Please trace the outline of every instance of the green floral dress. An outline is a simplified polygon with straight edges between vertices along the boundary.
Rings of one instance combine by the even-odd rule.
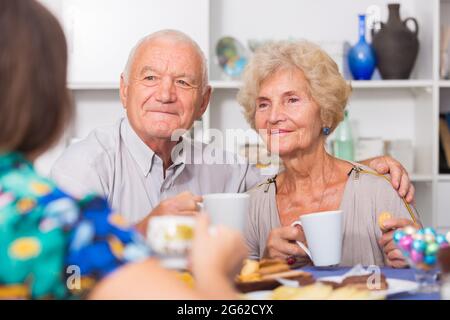
[[[83,297],[95,284],[100,279],[124,263],[145,259],[150,253],[141,236],[128,227],[120,215],[111,211],[105,199],[92,195],[81,200],[77,200],[57,188],[54,183],[38,175],[31,164],[21,155],[17,153],[0,154],[0,299],[62,299]]]

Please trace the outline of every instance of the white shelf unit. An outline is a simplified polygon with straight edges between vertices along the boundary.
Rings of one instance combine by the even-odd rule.
[[[237,80],[214,80],[210,81],[210,85],[211,85],[213,89],[217,90],[218,89],[238,89],[241,87],[242,83],[241,81]]]
[[[417,88],[421,88],[432,89],[433,85],[433,80],[364,80],[354,81],[348,80],[354,89],[389,89],[410,88],[414,89]],[[242,82],[238,80],[211,80],[210,85],[215,89],[234,89],[238,90],[242,86]],[[441,81],[440,84],[441,87],[450,87],[450,80],[448,83],[445,81]]]
[[[410,177],[413,182],[432,182],[433,180],[433,175],[428,175],[412,174]]]
[[[437,180],[435,183],[435,192],[434,197],[437,208],[436,207],[435,222],[434,220],[435,225],[443,229],[448,229],[450,225],[450,174],[440,174],[437,169]],[[436,62],[436,74],[435,78],[438,82],[434,92],[437,96],[438,114],[441,113],[450,112],[450,80],[439,80],[438,72],[439,70],[439,64],[437,61],[439,58],[439,51],[438,51],[435,58]],[[437,4],[440,6],[439,15],[439,25],[436,21],[435,27],[440,31],[440,24],[450,26],[450,0],[442,0]],[[436,141],[439,142],[439,138],[437,133]],[[439,166],[439,158],[435,161]],[[438,131],[438,122],[436,125],[436,131]],[[439,45],[436,50],[440,50]],[[435,147],[439,148],[439,144]],[[436,152],[438,155],[439,149]]]
[[[248,40],[303,38],[319,43],[356,43],[358,35],[358,14],[367,12],[368,8],[379,9],[382,21],[387,21],[387,0],[314,0],[198,0],[194,1],[172,0],[95,0],[41,0],[52,8],[64,25],[70,48],[69,86],[72,90],[77,109],[77,119],[69,136],[84,137],[90,130],[103,124],[110,123],[123,114],[118,94],[118,79],[130,49],[137,39],[153,31],[164,28],[178,28],[191,35],[201,46],[208,58],[211,84],[214,90],[211,103],[203,120],[203,129],[250,129],[236,100],[237,91],[242,83],[238,80],[230,80],[225,77],[216,62],[215,45],[222,36],[233,36],[248,48]],[[415,17],[419,23],[420,51],[410,80],[390,80],[352,81],[353,94],[348,107],[351,119],[357,122],[356,132],[359,137],[380,137],[384,139],[411,139],[413,143],[415,166],[410,175],[417,189],[417,204],[425,224],[445,229],[450,227],[450,175],[441,175],[438,170],[439,148],[438,117],[444,105],[450,104],[450,80],[440,80],[438,76],[440,24],[450,20],[450,0],[400,0],[402,18]],[[171,12],[175,7],[177,14],[173,17]],[[146,11],[150,16],[144,19]]]
[[[409,88],[416,89],[420,88],[431,89],[433,85],[433,80],[369,80],[367,81],[350,81],[351,84],[354,89],[403,89],[401,88],[407,89]]]
[[[69,89],[74,91],[93,90],[119,90],[119,83],[113,83],[115,82],[107,83],[103,83],[97,82],[99,83],[69,83],[68,85]]]

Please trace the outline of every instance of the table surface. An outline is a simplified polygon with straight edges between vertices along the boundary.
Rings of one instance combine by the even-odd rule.
[[[344,274],[351,269],[347,267],[338,267],[334,268],[320,269],[312,267],[306,267],[301,269],[303,270],[312,273],[315,278],[318,279],[325,277],[335,276],[339,276]],[[431,293],[427,294],[423,293],[402,293],[391,296],[386,299],[391,300],[440,300],[440,293]],[[415,281],[414,276],[414,270],[410,269],[396,269],[384,267],[380,268],[382,273],[388,278],[393,278],[397,279]]]

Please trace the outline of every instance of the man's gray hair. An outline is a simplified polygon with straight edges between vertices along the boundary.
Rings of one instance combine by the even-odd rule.
[[[196,50],[199,55],[201,59],[202,67],[202,88],[204,93],[209,82],[208,77],[207,60],[203,52],[198,44],[190,37],[186,34],[180,31],[176,30],[169,29],[165,29],[153,33],[146,36],[140,40],[138,42],[132,49],[129,55],[123,74],[124,79],[125,83],[128,83],[132,65],[134,61],[136,53],[142,44],[154,39],[161,38],[169,39],[183,43],[189,44]]]

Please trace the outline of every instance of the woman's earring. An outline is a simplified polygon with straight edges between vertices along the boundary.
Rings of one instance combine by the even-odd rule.
[[[327,136],[330,134],[330,128],[328,127],[324,127],[323,129],[323,133],[326,137]]]

